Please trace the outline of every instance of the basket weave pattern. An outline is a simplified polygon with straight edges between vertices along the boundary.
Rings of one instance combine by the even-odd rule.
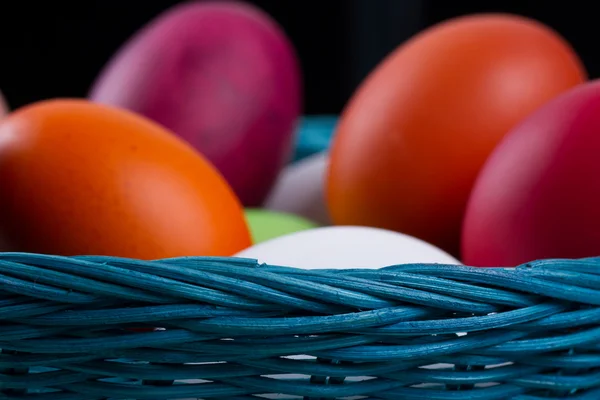
[[[600,259],[538,261],[515,269],[480,269],[457,266],[415,264],[394,266],[382,269],[304,270],[258,264],[253,260],[226,258],[189,258],[147,261],[102,257],[63,257],[0,252],[0,399],[65,400],[126,399],[334,399],[485,400],[508,399],[528,400],[554,398],[600,400]]]

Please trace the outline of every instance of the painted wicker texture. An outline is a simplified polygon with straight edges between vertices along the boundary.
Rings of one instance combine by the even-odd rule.
[[[400,265],[377,270],[302,270],[257,264],[254,260],[226,258],[194,258],[146,261],[101,257],[62,257],[0,252],[0,399],[77,400],[112,399],[323,399],[343,398],[432,400],[479,399],[600,399],[600,259],[538,261],[515,269],[483,269],[442,265]],[[160,330],[144,332],[143,327],[156,327]]]

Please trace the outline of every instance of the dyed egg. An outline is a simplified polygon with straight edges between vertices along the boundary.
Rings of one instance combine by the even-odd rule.
[[[236,254],[236,257],[256,259],[260,262],[275,265],[288,266],[307,269],[377,268],[398,264],[415,263],[461,264],[457,260],[438,248],[418,239],[402,234],[377,228],[354,226],[336,226],[311,229],[279,237],[253,246]]]
[[[187,3],[176,7],[161,15],[133,37],[113,58],[99,77],[90,94],[92,100],[132,110],[165,126],[190,143],[214,164],[230,184],[246,206],[260,205],[274,183],[281,167],[292,157],[294,132],[301,109],[301,81],[299,68],[294,49],[282,30],[268,15],[251,5],[240,2],[208,1]]]
[[[249,246],[250,236],[241,205],[231,189],[214,167],[185,142],[157,124],[130,112],[81,100],[52,100],[31,105],[14,112],[0,122],[0,194],[0,251],[9,251],[73,255],[89,254],[151,259],[180,256],[209,255],[229,256]]]
[[[330,223],[325,201],[325,178],[329,157],[327,153],[318,153],[305,158],[285,168],[275,186],[265,202],[264,208],[275,211],[298,215],[326,226]]]
[[[597,203],[600,196],[600,105],[600,80],[574,88],[538,110],[512,131],[493,153],[482,170],[472,193],[465,218],[462,245],[465,263],[476,266],[513,266],[538,259],[555,258],[582,258],[600,255],[600,208]]]
[[[318,225],[304,218],[294,215],[258,209],[248,209],[245,213],[246,217],[253,241],[253,243],[259,243],[288,234],[317,227]]]
[[[402,232],[423,239],[453,254],[459,254],[460,230],[468,197],[479,170],[496,145],[510,129],[544,103],[586,79],[582,63],[569,45],[553,31],[541,24],[521,17],[489,14],[457,18],[428,29],[401,46],[376,68],[361,86],[344,111],[333,140],[327,189],[328,207],[334,224],[374,226]]]

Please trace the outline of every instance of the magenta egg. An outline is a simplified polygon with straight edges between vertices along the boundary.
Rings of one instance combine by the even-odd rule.
[[[541,107],[507,135],[494,151],[481,171],[469,201],[464,222],[462,240],[463,260],[467,265],[482,266],[514,266],[537,259],[560,258],[577,258],[600,256],[600,124],[600,81],[593,81],[575,87]]]
[[[295,128],[301,111],[301,74],[294,48],[283,31],[272,18],[254,6],[231,1],[189,2],[173,8],[152,21],[125,44],[107,65],[95,83],[89,96],[91,100],[128,109],[148,117],[173,131],[191,144],[217,167],[246,206],[255,206],[261,204],[274,183],[280,170],[291,155]]]

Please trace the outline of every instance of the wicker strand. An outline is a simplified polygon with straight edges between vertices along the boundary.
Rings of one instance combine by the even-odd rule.
[[[450,265],[408,264],[379,269],[307,270],[258,264],[255,260],[201,257],[148,261],[98,256],[65,257],[19,253],[0,253],[0,399],[28,400],[175,399],[336,399],[483,400],[600,399],[600,257],[578,260],[541,260],[512,269],[495,268],[481,269]]]

